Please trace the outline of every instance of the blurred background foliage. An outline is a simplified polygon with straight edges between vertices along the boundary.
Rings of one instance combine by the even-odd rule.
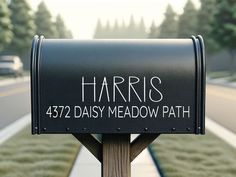
[[[200,34],[204,37],[207,51],[207,71],[227,71],[228,75],[234,75],[236,71],[236,5],[235,0],[200,0],[200,8],[195,7],[191,0],[187,0],[182,14],[177,14],[173,9],[171,5],[168,5],[164,14],[164,19],[159,26],[154,23],[159,17],[153,17],[153,22],[150,27],[145,26],[145,19],[141,18],[136,22],[135,18],[132,14],[127,25],[124,20],[120,23],[116,18],[114,21],[108,21],[104,24],[102,24],[102,19],[98,19],[94,34],[94,39],[115,39],[119,38],[124,39],[132,39],[136,38],[141,39],[150,38],[184,38]],[[30,7],[28,0],[0,0],[0,54],[10,54],[19,55],[22,59],[26,70],[29,69],[29,50],[32,38],[34,34],[42,34],[47,38],[74,38],[71,32],[66,26],[62,17],[58,14],[54,19],[52,16],[46,5],[43,1],[39,4],[37,10],[33,11]]]
[[[8,1],[4,0],[0,0],[0,55],[16,55],[20,56],[24,64],[24,69],[29,70],[29,58],[30,52],[29,50],[31,45],[32,39],[35,34],[41,35],[42,34],[48,38],[72,38],[72,34],[70,30],[67,29],[61,16],[59,15],[53,20],[50,12],[43,1],[38,5],[36,12],[32,11],[32,10],[27,0],[12,0]]]
[[[117,39],[124,39],[126,38],[131,39],[135,39],[139,38],[140,39],[144,39],[148,37],[148,35],[145,30],[145,26],[143,18],[141,18],[139,23],[137,24],[135,23],[134,18],[132,15],[127,26],[123,20],[121,25],[119,25],[117,20],[115,20],[114,25],[115,26],[111,26],[109,21],[107,21],[105,26],[103,26],[100,19],[98,19],[95,31],[94,38],[97,39],[110,39],[108,38]]]
[[[227,74],[231,76],[235,74],[236,70],[236,4],[235,0],[200,0],[201,5],[199,9],[195,7],[191,0],[188,0],[181,15],[178,15],[169,4],[164,15],[164,19],[160,25],[156,26],[154,20],[149,29],[146,31],[141,18],[139,25],[133,22],[133,17],[132,15],[128,26],[124,26],[124,21],[120,27],[118,24],[116,19],[114,26],[110,26],[109,20],[105,26],[102,26],[101,21],[98,20],[94,36],[94,38],[140,38],[138,39],[147,38],[184,38],[200,34],[204,37],[207,56],[207,71],[228,71]]]

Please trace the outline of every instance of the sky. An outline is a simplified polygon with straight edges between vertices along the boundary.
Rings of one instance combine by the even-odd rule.
[[[120,24],[123,19],[127,25],[132,14],[136,22],[143,18],[148,32],[148,30],[153,20],[157,26],[162,22],[164,17],[164,13],[167,5],[170,4],[173,8],[176,13],[179,14],[183,13],[183,8],[187,0],[115,0],[117,1],[111,0],[44,0],[54,19],[58,13],[60,14],[64,20],[68,28],[72,31],[74,38],[81,39],[91,39],[93,36],[97,21],[98,17],[102,22],[105,26],[106,21],[110,21],[111,25],[117,19]],[[31,5],[33,10],[36,10],[38,5],[42,0],[30,0],[29,2]],[[199,0],[192,0],[192,1],[198,9],[200,5]]]

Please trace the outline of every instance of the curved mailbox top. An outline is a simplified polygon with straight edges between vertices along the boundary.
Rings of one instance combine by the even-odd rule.
[[[185,133],[204,134],[205,127],[204,123],[205,111],[205,68],[204,45],[201,36],[194,37],[187,39],[122,40],[72,40],[46,39],[36,36],[33,41],[31,55],[32,123],[32,134],[49,133]]]

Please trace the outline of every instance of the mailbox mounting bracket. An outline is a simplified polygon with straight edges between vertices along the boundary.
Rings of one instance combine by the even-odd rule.
[[[130,166],[132,161],[151,143],[161,134],[141,134],[137,137],[130,143],[130,134],[106,134],[102,135],[102,142],[101,142],[91,134],[72,134],[78,140],[94,155],[96,159],[102,163],[102,173],[103,177],[114,176],[113,171],[117,176],[124,177],[130,177]],[[114,171],[108,169],[112,168],[116,168],[119,163],[121,169]]]

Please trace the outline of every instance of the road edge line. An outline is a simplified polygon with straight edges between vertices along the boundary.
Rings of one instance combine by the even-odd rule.
[[[0,130],[0,145],[1,145],[10,138],[20,131],[28,125],[31,121],[31,114],[28,114],[15,121],[9,125],[4,128]]]
[[[224,141],[231,146],[235,148],[236,148],[236,134],[224,127],[208,117],[206,117],[206,128],[211,132]]]

